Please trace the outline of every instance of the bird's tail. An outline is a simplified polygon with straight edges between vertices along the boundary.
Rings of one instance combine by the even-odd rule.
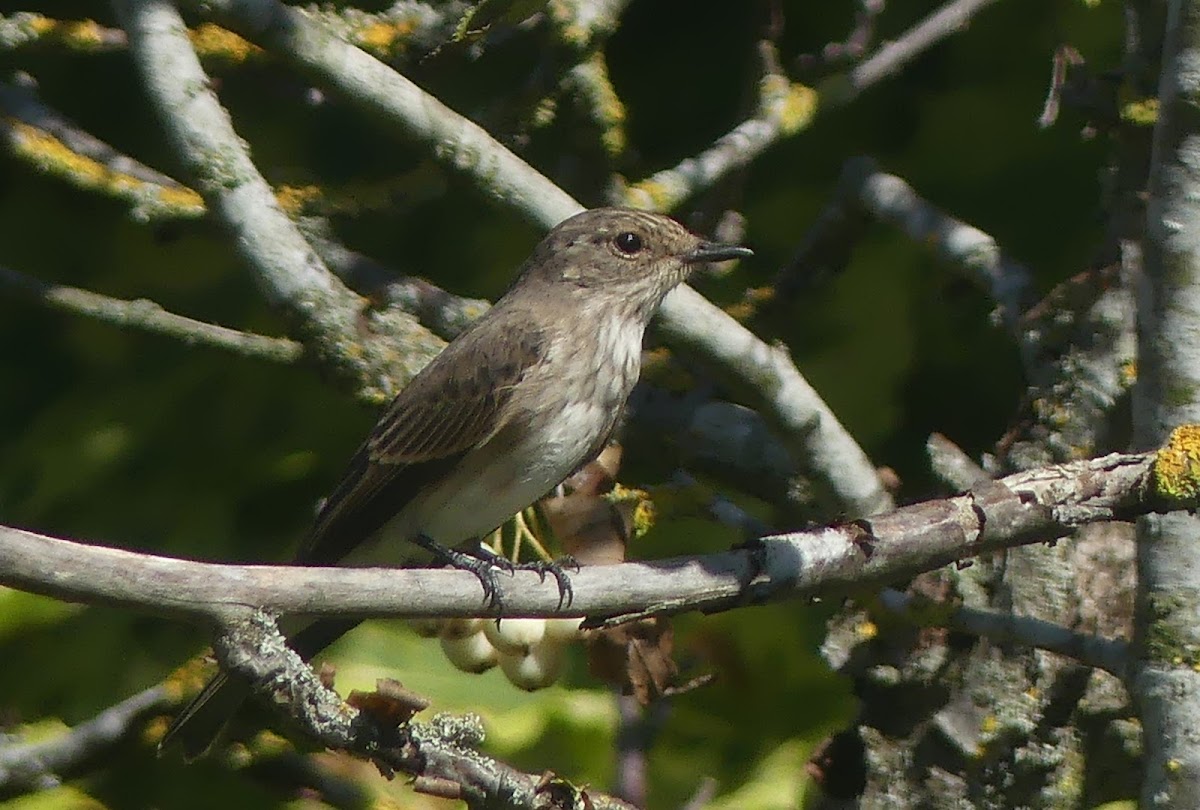
[[[250,686],[239,678],[220,673],[207,683],[201,691],[174,720],[159,745],[160,754],[175,745],[179,745],[185,758],[190,761],[204,755],[212,746],[228,722],[251,694]],[[343,620],[319,620],[299,628],[287,628],[290,646],[307,661],[358,624],[359,619]]]
[[[224,673],[219,673],[207,683],[203,689],[175,719],[160,742],[158,750],[160,754],[172,746],[179,745],[186,760],[191,761],[205,754],[212,746],[228,722],[251,693],[249,686],[241,680],[231,678]]]

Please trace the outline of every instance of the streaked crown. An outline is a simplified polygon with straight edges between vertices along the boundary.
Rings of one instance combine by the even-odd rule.
[[[648,317],[670,289],[685,280],[697,263],[725,260],[751,254],[746,248],[709,243],[671,218],[660,214],[625,208],[600,208],[582,212],[565,220],[549,232],[527,260],[514,292],[534,281],[583,289],[598,288],[623,296],[629,304]]]

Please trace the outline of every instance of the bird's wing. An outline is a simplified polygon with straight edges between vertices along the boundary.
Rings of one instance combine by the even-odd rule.
[[[419,490],[442,477],[472,449],[482,445],[503,426],[506,404],[524,373],[544,357],[546,347],[543,332],[526,322],[506,331],[499,340],[487,340],[490,330],[473,330],[451,344],[398,394],[355,455],[341,481],[324,505],[297,560],[317,564],[335,563],[398,512]]]

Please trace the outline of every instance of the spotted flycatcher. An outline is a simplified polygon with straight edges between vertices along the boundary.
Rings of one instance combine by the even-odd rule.
[[[353,458],[343,478],[324,505],[296,561],[307,565],[404,566],[429,564],[430,558],[474,571],[483,585],[486,600],[495,604],[500,599],[492,567],[499,564],[480,555],[479,540],[512,515],[539,499],[598,453],[606,445],[640,373],[642,342],[646,327],[667,293],[687,277],[696,264],[751,255],[746,248],[709,243],[666,216],[628,209],[607,208],[582,212],[557,225],[536,247],[508,293],[432,361],[399,393]],[[178,738],[188,756],[202,754],[249,691],[246,684],[219,674],[178,717],[162,742]],[[307,659],[356,624],[355,619],[314,622],[293,635],[292,644]]]

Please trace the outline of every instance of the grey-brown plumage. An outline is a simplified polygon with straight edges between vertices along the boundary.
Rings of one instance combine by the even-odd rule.
[[[646,326],[667,293],[685,279],[697,262],[721,261],[749,254],[747,249],[708,243],[665,216],[627,209],[598,209],[578,214],[555,227],[533,251],[510,290],[487,313],[448,346],[400,392],[355,455],[342,480],[323,507],[297,559],[308,564],[401,566],[428,563],[430,556],[414,540],[477,552],[479,538],[550,490],[600,451],[608,439],[640,372],[641,344]],[[174,722],[162,745],[177,737],[190,757],[202,753],[246,694],[246,685],[218,676]],[[322,621],[301,629],[292,639],[299,653],[309,658],[356,623]]]

